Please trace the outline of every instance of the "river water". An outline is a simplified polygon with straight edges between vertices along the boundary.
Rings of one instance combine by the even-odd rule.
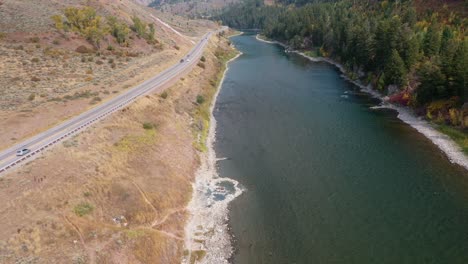
[[[214,112],[217,123],[217,139],[215,146],[217,156],[228,158],[218,162],[220,176],[234,179],[244,187],[245,192],[230,204],[229,222],[236,250],[231,260],[235,263],[468,263],[468,173],[460,167],[452,164],[438,148],[415,130],[398,120],[394,111],[370,108],[380,103],[341,78],[337,68],[323,62],[311,62],[297,54],[285,53],[282,47],[257,41],[253,35],[242,35],[231,39],[243,55],[230,64]]]

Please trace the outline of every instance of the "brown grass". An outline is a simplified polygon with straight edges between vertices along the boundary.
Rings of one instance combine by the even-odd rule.
[[[210,52],[206,52],[206,71],[196,66],[183,80],[176,83],[167,91],[170,95],[164,100],[157,94],[144,97],[125,109],[72,139],[70,144],[58,146],[19,170],[4,176],[0,182],[0,199],[6,201],[0,209],[0,220],[2,224],[0,231],[0,263],[15,263],[33,260],[39,263],[107,263],[179,263],[183,247],[184,223],[187,216],[184,209],[191,196],[191,183],[198,164],[198,153],[192,145],[195,140],[191,123],[197,111],[194,101],[198,94],[207,94],[206,89],[213,90],[211,82],[219,77],[218,59],[212,53],[218,45],[226,46],[226,41],[216,41],[210,43]],[[125,216],[125,222],[115,222],[112,218]],[[142,128],[145,122],[155,125],[149,129]]]

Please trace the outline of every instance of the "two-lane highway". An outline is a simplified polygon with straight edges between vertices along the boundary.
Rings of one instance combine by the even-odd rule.
[[[156,76],[129,90],[81,114],[37,135],[0,152],[0,174],[15,168],[24,163],[27,159],[31,159],[55,144],[65,139],[82,131],[93,124],[114,112],[126,106],[141,96],[150,92],[161,90],[170,81],[181,77],[181,74],[198,62],[209,39],[213,33],[207,33],[183,59],[184,60],[165,70]],[[24,148],[30,149],[29,153],[23,156],[16,156],[16,151]]]

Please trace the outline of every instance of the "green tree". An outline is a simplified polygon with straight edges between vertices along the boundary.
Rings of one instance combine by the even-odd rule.
[[[117,18],[113,16],[109,16],[106,20],[111,34],[116,40],[119,44],[121,44],[125,43],[130,32],[129,28],[126,24],[121,22],[117,20]]]
[[[404,85],[406,77],[406,68],[404,63],[397,50],[393,48],[392,53],[392,54],[388,63],[385,68],[385,81],[386,85],[394,84],[400,86]]]
[[[412,33],[410,29],[403,34],[402,39],[402,49],[400,52],[400,54],[408,70],[410,70],[417,61],[418,61],[419,57],[420,47],[420,43],[417,35],[416,35]]]
[[[151,23],[147,26],[149,27],[147,39],[150,41],[154,41],[155,39],[155,27],[153,23]]]
[[[106,32],[104,29],[98,26],[90,26],[85,29],[83,34],[86,38],[86,39],[92,43],[95,47],[100,48],[100,43],[103,37],[105,36]]]
[[[438,54],[440,49],[441,41],[441,35],[437,25],[435,22],[432,22],[427,31],[424,38],[424,52],[426,56],[430,57]]]
[[[146,29],[147,25],[138,17],[137,16],[133,16],[132,18],[133,24],[131,27],[131,28],[139,37],[144,38],[146,37]]]
[[[441,40],[441,44],[440,51],[442,51],[447,48],[448,43],[454,38],[454,34],[449,26],[445,26],[443,32],[442,30]]]
[[[453,60],[453,66],[452,64],[453,70],[454,88],[459,96],[466,102],[468,99],[468,38],[465,38],[465,40],[461,42],[457,50]]]
[[[417,101],[421,104],[425,104],[430,102],[433,100],[442,98],[446,95],[445,78],[446,78],[438,66],[429,62],[424,63],[419,72],[421,82],[417,89]]]

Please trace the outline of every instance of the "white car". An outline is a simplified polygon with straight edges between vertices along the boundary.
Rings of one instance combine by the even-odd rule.
[[[30,152],[30,150],[26,148],[22,148],[24,149],[17,150],[16,155],[18,156],[22,156]]]

